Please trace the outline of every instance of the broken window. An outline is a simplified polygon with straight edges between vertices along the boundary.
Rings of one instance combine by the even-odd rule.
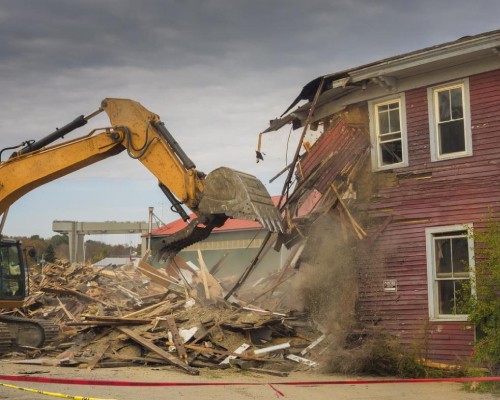
[[[378,170],[404,166],[407,166],[406,134],[404,112],[404,104],[402,96],[388,100],[379,102],[371,102],[370,106],[372,139],[373,149],[373,159],[374,169]]]
[[[471,155],[471,145],[470,130],[468,127],[469,116],[468,105],[468,85],[465,81],[449,86],[441,87],[432,89],[432,95],[429,96],[432,106],[430,109],[431,142],[432,156],[433,161],[444,159]]]
[[[429,305],[431,319],[466,319],[465,304],[471,293],[471,268],[473,264],[473,244],[467,228],[460,226],[439,228],[430,228],[426,229],[428,257]]]

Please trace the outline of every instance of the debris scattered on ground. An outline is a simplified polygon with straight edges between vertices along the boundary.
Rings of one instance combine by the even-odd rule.
[[[31,291],[23,308],[4,313],[51,321],[60,327],[61,335],[42,349],[24,349],[20,362],[83,367],[87,369],[136,365],[168,365],[190,374],[196,374],[200,368],[235,368],[279,376],[291,370],[315,368],[326,364],[329,347],[336,349],[342,347],[354,323],[356,288],[355,262],[342,257],[342,250],[351,252],[349,236],[361,241],[367,235],[348,207],[349,199],[357,197],[352,191],[351,179],[360,171],[370,152],[360,145],[361,151],[352,153],[352,158],[345,166],[329,152],[300,168],[299,181],[293,192],[280,200],[280,211],[284,216],[286,234],[267,234],[253,261],[240,276],[226,276],[218,280],[214,276],[224,261],[226,255],[209,269],[204,262],[202,252],[198,250],[198,267],[178,256],[166,267],[156,268],[146,262],[147,256],[136,265],[98,267],[90,265],[61,263],[44,265],[41,270],[30,272]],[[287,259],[276,270],[254,282],[247,280],[265,254],[273,248],[278,250],[284,246]],[[302,144],[301,140],[292,163],[284,187],[289,187]],[[340,250],[333,244],[340,241],[342,245]],[[324,188],[320,193],[315,186]],[[326,220],[327,229],[321,228]]]
[[[96,267],[91,265],[60,263],[46,263],[41,270],[31,272],[31,289],[23,308],[3,313],[51,321],[60,327],[60,336],[40,349],[28,349],[3,355],[16,362],[84,368],[88,369],[137,365],[168,365],[190,374],[198,374],[200,368],[219,369],[233,367],[258,373],[283,376],[290,370],[305,369],[318,366],[318,350],[324,338],[320,332],[313,328],[305,315],[297,312],[278,312],[262,309],[254,303],[246,303],[231,296],[231,302],[224,300],[225,291],[204,266],[197,270],[177,256],[174,268],[154,268],[143,260],[137,265]],[[286,269],[272,275],[267,282],[260,282],[259,289],[253,288],[253,294],[260,293],[262,299],[292,273]]]

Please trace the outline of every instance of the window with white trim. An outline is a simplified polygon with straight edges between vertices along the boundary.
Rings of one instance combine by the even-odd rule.
[[[473,266],[473,240],[471,236],[471,225],[455,225],[446,227],[426,228],[427,269],[428,274],[429,313],[431,320],[467,320],[467,315],[464,310],[465,301],[471,295]]]
[[[470,121],[470,112],[468,79],[444,86],[428,88],[429,114],[429,124],[431,140],[431,160],[435,161],[472,155],[472,143]]]
[[[408,165],[408,159],[406,137],[406,123],[404,95],[380,101],[375,101],[369,102],[370,118],[370,126],[372,142],[372,161],[374,170],[380,170],[406,166]]]

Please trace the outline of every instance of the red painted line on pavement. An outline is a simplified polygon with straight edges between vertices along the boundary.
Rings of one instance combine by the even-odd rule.
[[[500,377],[452,378],[433,378],[411,379],[384,379],[362,380],[315,381],[302,381],[254,382],[144,382],[122,381],[114,380],[114,381],[58,378],[39,377],[16,375],[0,375],[0,380],[59,384],[90,385],[109,386],[211,386],[241,386],[264,385],[312,386],[327,385],[336,385],[375,384],[412,383],[462,382],[500,381]]]

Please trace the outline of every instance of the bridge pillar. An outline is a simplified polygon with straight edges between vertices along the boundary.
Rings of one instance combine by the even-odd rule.
[[[68,235],[69,243],[69,255],[71,263],[77,262],[80,263],[85,262],[84,257],[84,240],[86,234],[92,234],[96,235],[107,234],[125,234],[136,233],[143,234],[148,232],[148,222],[88,222],[66,221],[53,221],[52,229],[55,232]],[[147,243],[146,238],[143,237],[141,243],[141,256],[144,255]]]

